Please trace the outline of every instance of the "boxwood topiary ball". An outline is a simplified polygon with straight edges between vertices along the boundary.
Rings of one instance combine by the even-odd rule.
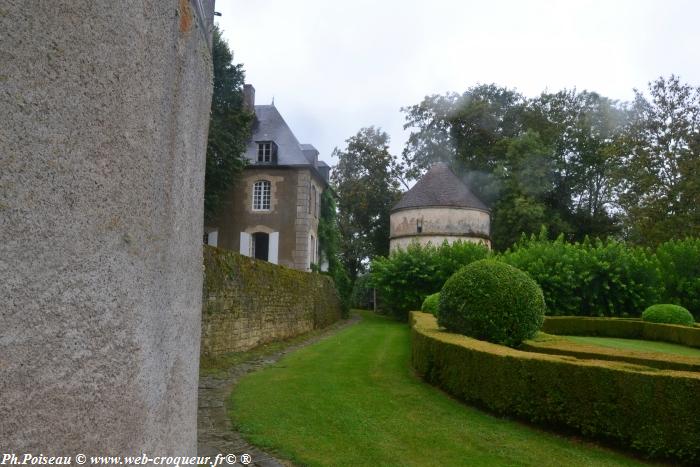
[[[465,266],[447,280],[441,292],[439,305],[438,322],[448,330],[479,339],[510,346],[516,346],[526,339],[533,337],[544,322],[545,303],[542,291],[538,284],[524,272],[510,265],[493,260],[480,260]]]
[[[643,312],[642,317],[643,321],[658,323],[683,325],[690,326],[694,325],[694,319],[691,313],[685,308],[681,306],[672,304],[657,304],[649,307]]]
[[[430,295],[425,298],[421,307],[421,311],[432,314],[437,317],[438,313],[438,310],[440,294],[439,292]]]

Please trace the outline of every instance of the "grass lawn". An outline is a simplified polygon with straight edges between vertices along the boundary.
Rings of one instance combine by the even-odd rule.
[[[245,377],[235,389],[229,401],[229,410],[233,421],[252,443],[271,450],[300,464],[315,466],[341,465],[412,466],[458,466],[505,465],[569,466],[640,465],[639,461],[588,443],[547,433],[516,422],[498,418],[462,404],[417,378],[409,367],[409,330],[407,325],[363,312],[363,321],[315,344],[292,353],[275,365]]]
[[[685,356],[700,358],[700,349],[664,342],[643,340],[618,338],[580,336],[558,336],[583,344],[595,345],[620,349],[649,352],[654,352],[667,353]]]

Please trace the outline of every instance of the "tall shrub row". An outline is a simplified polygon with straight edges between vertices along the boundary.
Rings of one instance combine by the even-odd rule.
[[[547,315],[639,317],[644,309],[660,300],[663,296],[664,287],[661,280],[660,263],[654,254],[648,249],[627,246],[619,242],[598,240],[573,243],[565,242],[562,235],[554,241],[546,240],[543,234],[524,239],[500,256],[501,260],[527,272],[542,288],[547,305]]]
[[[656,254],[660,264],[665,290],[665,302],[672,303],[683,306],[693,314],[696,321],[700,321],[700,238],[688,238],[683,240],[674,240],[661,244],[657,249]]]
[[[485,246],[467,242],[457,242],[452,244],[443,243],[439,246],[420,246],[416,244],[410,246],[405,250],[401,249],[394,252],[389,257],[381,257],[372,261],[371,270],[372,283],[381,299],[381,305],[384,312],[405,320],[410,310],[418,310],[426,297],[440,290],[447,279],[460,268],[477,260],[484,259],[491,254]]]
[[[658,303],[672,303],[686,307],[700,322],[700,239],[691,238],[666,242],[653,251],[645,248],[633,247],[614,241],[587,240],[576,243],[568,243],[561,237],[555,240],[548,240],[544,231],[540,235],[521,239],[516,246],[495,257],[528,273],[542,288],[547,306],[547,315],[637,317],[649,306]],[[450,276],[465,265],[493,255],[482,246],[469,243],[456,243],[451,245],[445,244],[436,247],[412,245],[408,249],[395,251],[388,257],[381,257],[372,261],[371,281],[383,303],[383,310],[405,320],[408,310],[418,310],[426,296],[439,291]]]

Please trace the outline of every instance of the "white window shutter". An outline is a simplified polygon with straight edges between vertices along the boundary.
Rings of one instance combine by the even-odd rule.
[[[279,232],[273,232],[269,234],[269,240],[268,261],[274,264],[278,264],[278,259],[279,237]]]
[[[245,232],[240,232],[240,254],[247,256],[251,256],[251,235]]]

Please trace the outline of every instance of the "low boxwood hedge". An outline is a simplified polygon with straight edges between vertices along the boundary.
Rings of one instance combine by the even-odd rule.
[[[519,346],[519,350],[557,355],[565,355],[580,358],[627,362],[635,364],[648,366],[660,369],[700,372],[700,358],[657,352],[647,352],[633,351],[580,343],[564,338],[543,333],[539,333],[535,338],[525,341]]]
[[[412,364],[420,376],[462,400],[479,405],[500,414],[507,414],[552,427],[567,427],[588,436],[610,440],[651,456],[666,457],[689,464],[700,462],[700,418],[697,414],[698,395],[700,391],[700,373],[658,370],[626,363],[576,359],[571,357],[529,353],[456,334],[440,331],[434,316],[414,311],[411,317]]]
[[[694,327],[664,324],[646,322],[636,319],[604,318],[574,317],[545,317],[541,331],[550,334],[610,337],[653,340],[679,344],[693,347],[700,348],[700,327]]]
[[[435,316],[437,316],[438,312],[440,296],[440,292],[439,292],[426,296],[421,307],[421,311],[433,314]]]

